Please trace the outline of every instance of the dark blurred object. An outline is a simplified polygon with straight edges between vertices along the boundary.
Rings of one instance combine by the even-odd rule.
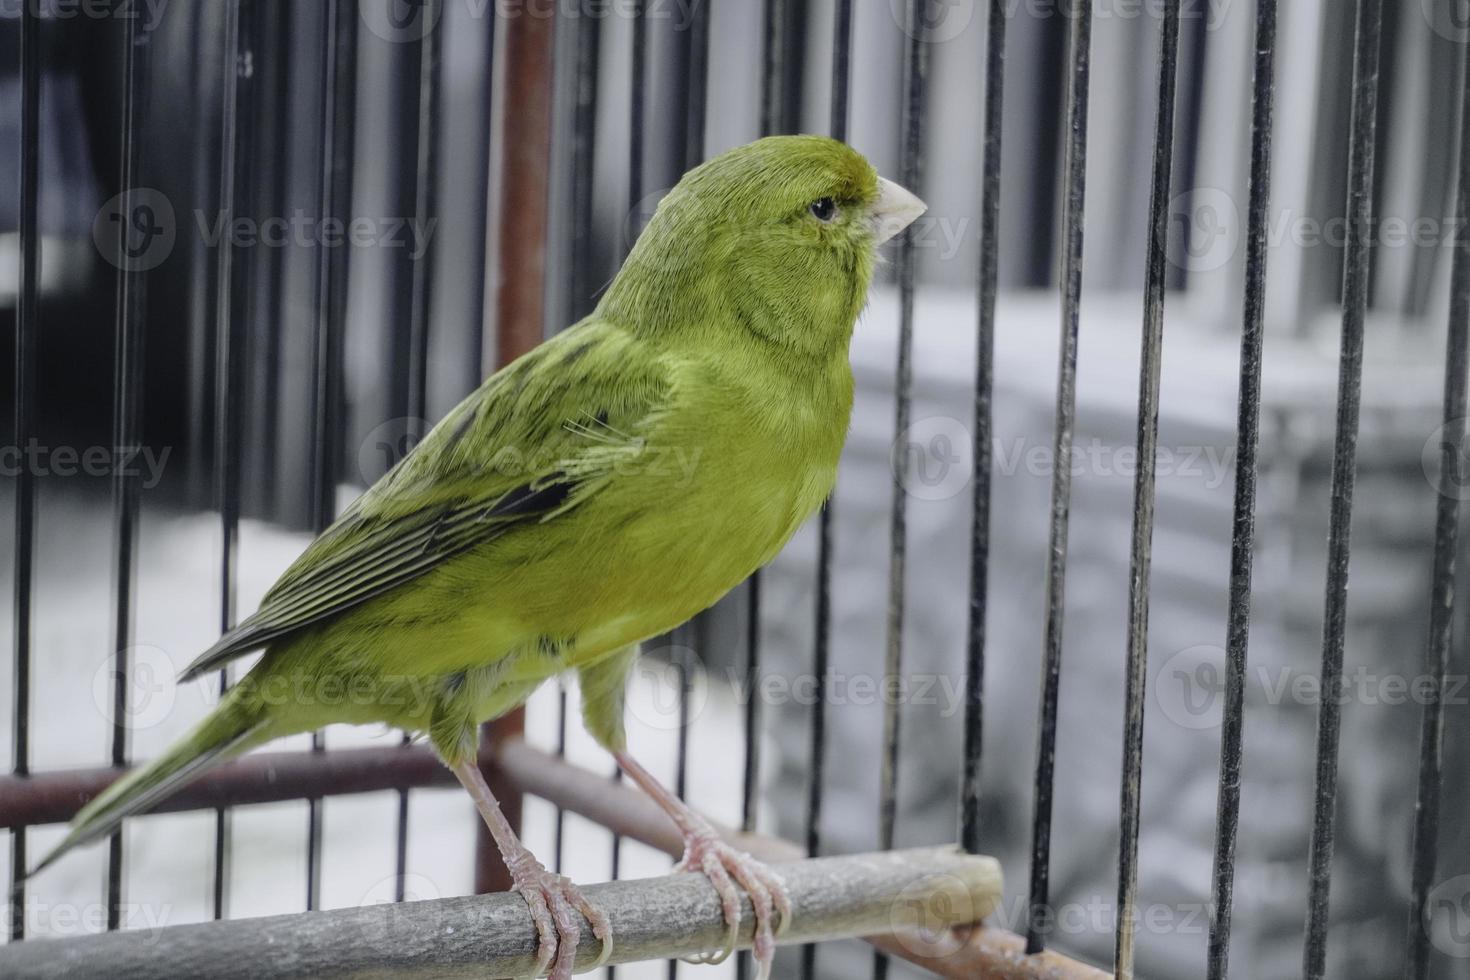
[[[244,313],[242,511],[301,527],[308,522],[312,351],[316,306],[315,258],[321,247],[350,249],[352,269],[345,356],[347,409],[335,472],[342,482],[363,484],[378,476],[405,448],[402,432],[375,451],[382,426],[413,433],[404,371],[413,258],[431,244],[439,253],[431,295],[433,360],[430,415],[441,413],[478,381],[484,274],[484,174],[489,142],[488,75],[492,21],[463,4],[430,5],[444,19],[441,64],[444,100],[438,218],[415,216],[420,46],[364,29],[357,31],[356,146],[349,225],[339,229],[320,220],[320,143],[324,5],[261,0],[246,5],[242,29],[248,52],[235,67],[249,86],[245,178],[250,191],[231,222],[220,210],[226,4],[205,0],[176,0],[165,5],[126,4],[139,17],[147,100],[140,108],[140,197],[149,210],[131,216],[134,251],[146,273],[144,443],[170,453],[163,491],[194,506],[211,506],[219,249],[236,241],[235,274],[248,283]],[[42,442],[107,446],[111,429],[116,244],[124,19],[47,10],[44,22],[41,183],[42,279],[40,375]],[[18,16],[0,20],[0,305],[13,312],[18,190]],[[0,368],[0,401],[7,428],[13,399],[13,348],[7,343]]]

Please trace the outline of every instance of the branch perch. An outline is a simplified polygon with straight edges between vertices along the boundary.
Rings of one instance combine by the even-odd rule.
[[[218,980],[259,980],[294,977],[333,978],[474,978],[527,976],[534,969],[537,935],[527,906],[519,894],[495,894],[166,927],[157,931],[125,931],[64,940],[36,940],[0,947],[0,975],[16,980],[149,980],[160,975],[209,976]],[[784,945],[899,931],[920,945],[952,927],[978,922],[999,903],[1001,872],[994,859],[966,855],[948,847],[794,861],[779,866],[792,899],[793,919],[780,940]],[[717,895],[702,875],[684,874],[589,886],[584,893],[606,910],[615,929],[611,963],[672,958],[720,948],[726,929]],[[600,945],[584,922],[579,964],[593,963]],[[747,901],[740,938],[741,948],[749,948],[754,921]]]

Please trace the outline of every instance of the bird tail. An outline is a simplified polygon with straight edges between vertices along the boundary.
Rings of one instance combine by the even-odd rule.
[[[193,776],[268,739],[267,720],[256,705],[226,694],[225,700],[189,733],[175,743],[160,756],[122,776],[82,808],[71,821],[69,833],[27,875],[34,875],[53,863],[70,850],[110,835],[125,818],[148,809],[172,793]]]

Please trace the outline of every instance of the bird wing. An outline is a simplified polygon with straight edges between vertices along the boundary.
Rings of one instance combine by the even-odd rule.
[[[330,618],[428,572],[450,558],[486,544],[517,527],[556,519],[605,486],[624,461],[638,454],[667,404],[670,385],[666,366],[623,329],[590,319],[567,331],[495,374],[447,415],[410,453],[316,538],[267,593],[258,609],[191,663],[180,676],[184,681]]]

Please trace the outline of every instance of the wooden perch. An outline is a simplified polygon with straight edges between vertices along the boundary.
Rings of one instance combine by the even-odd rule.
[[[34,940],[0,947],[0,974],[12,980],[148,980],[160,976],[207,976],[220,980],[279,978],[484,978],[527,976],[534,967],[537,935],[526,904],[518,894],[495,894],[167,927],[157,931],[125,931],[64,940]],[[1001,872],[994,859],[970,856],[945,847],[797,861],[780,865],[793,905],[792,922],[779,941],[788,944],[894,932],[919,948],[951,928],[977,922],[1000,902]],[[615,929],[611,964],[678,957],[719,948],[726,930],[717,896],[703,875],[683,875],[591,885],[584,892],[607,912]],[[600,945],[585,923],[578,964],[595,962]],[[745,949],[752,939],[753,918],[747,901],[740,940]]]

